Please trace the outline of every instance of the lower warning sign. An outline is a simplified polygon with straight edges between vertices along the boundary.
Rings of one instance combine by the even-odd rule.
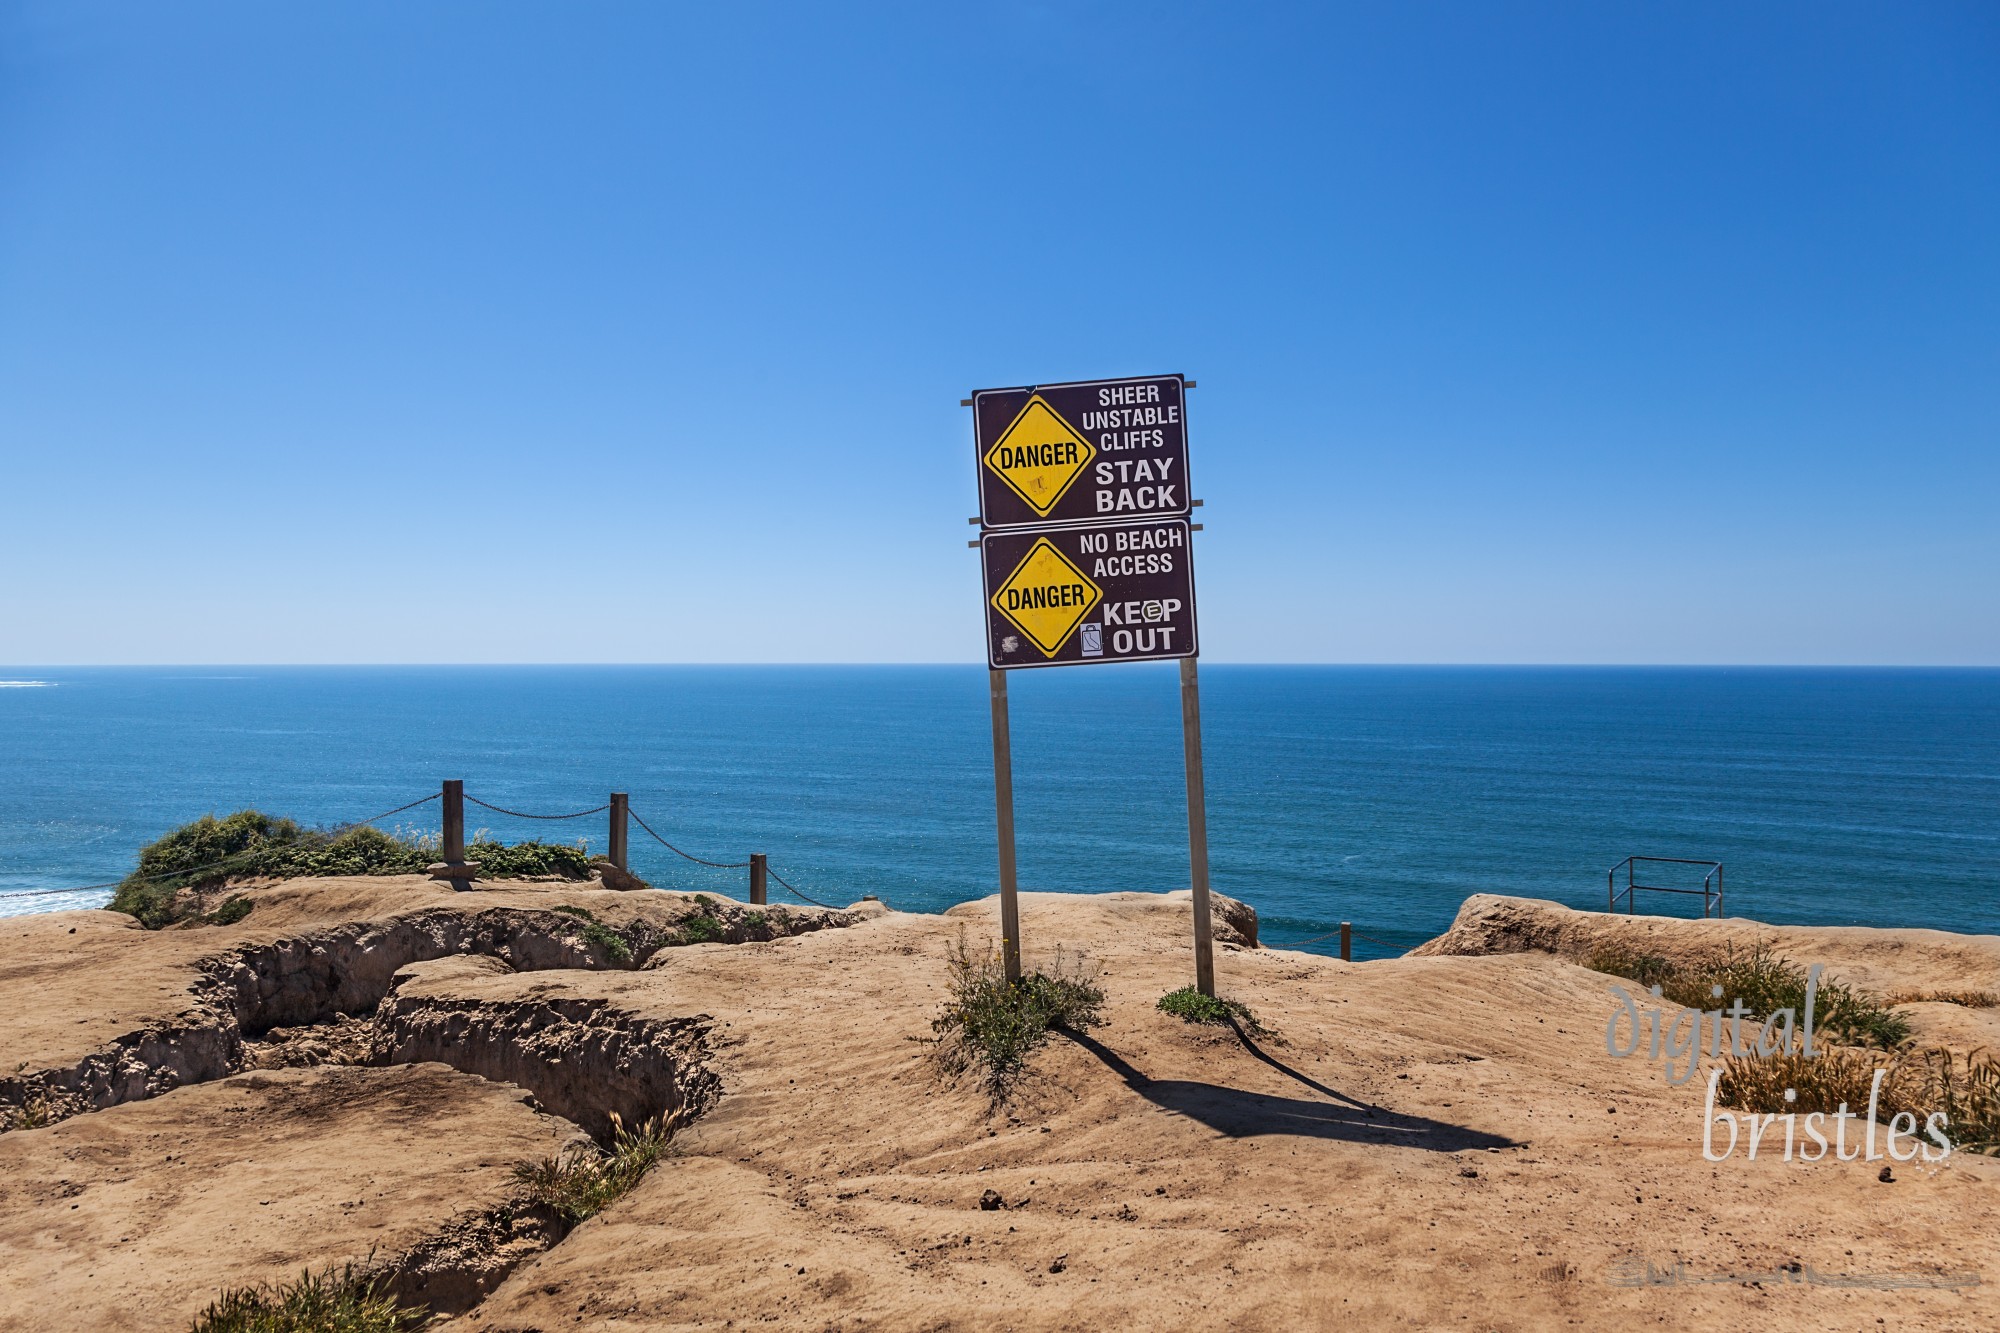
[[[997,669],[1193,657],[1198,649],[1189,524],[1183,519],[1056,530],[987,532],[981,541],[990,665]]]

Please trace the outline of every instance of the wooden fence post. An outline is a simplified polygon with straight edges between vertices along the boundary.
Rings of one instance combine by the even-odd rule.
[[[463,780],[444,780],[442,784],[442,847],[443,861],[427,868],[431,878],[448,881],[455,890],[466,890],[477,875],[478,864],[466,862]]]
[[[609,860],[619,871],[628,871],[628,793],[614,792],[610,795],[609,850]]]
[[[1352,961],[1352,934],[1351,923],[1343,921],[1340,925],[1340,956],[1343,961]]]
[[[749,901],[754,905],[764,905],[767,901],[767,861],[766,854],[752,853],[750,857],[749,876]]]
[[[445,780],[442,785],[443,824],[442,839],[443,860],[450,866],[465,863],[463,780]]]

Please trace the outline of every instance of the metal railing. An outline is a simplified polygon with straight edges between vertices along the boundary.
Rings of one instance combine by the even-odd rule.
[[[1634,855],[1628,857],[1607,871],[1607,911],[1616,912],[1619,893],[1617,881],[1620,870],[1625,873],[1626,882],[1623,892],[1629,914],[1636,914],[1636,893],[1641,891],[1699,896],[1703,898],[1703,918],[1723,916],[1723,864],[1715,861]],[[1636,866],[1641,863],[1707,867],[1700,889],[1638,882]]]

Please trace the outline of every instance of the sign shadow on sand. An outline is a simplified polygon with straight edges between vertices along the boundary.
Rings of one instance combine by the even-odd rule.
[[[1319,1095],[1311,1098],[1274,1095],[1195,1080],[1150,1078],[1088,1034],[1066,1030],[1063,1034],[1105,1064],[1134,1091],[1160,1108],[1191,1118],[1228,1137],[1239,1138],[1267,1135],[1288,1135],[1397,1146],[1441,1152],[1520,1146],[1510,1138],[1447,1122],[1394,1112],[1353,1099],[1295,1070],[1263,1051],[1240,1027],[1235,1027],[1237,1038],[1253,1056]]]

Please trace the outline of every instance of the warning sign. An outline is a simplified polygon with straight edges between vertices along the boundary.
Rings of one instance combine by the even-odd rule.
[[[1054,656],[1074,629],[1096,605],[1102,591],[1046,537],[1038,539],[991,597],[992,604],[1007,620],[1024,632],[1045,656]]]
[[[1184,377],[1173,375],[977,391],[972,399],[979,466],[981,524],[990,528],[1184,516],[1190,512]]]
[[[988,532],[980,541],[988,604],[989,664],[996,669],[1192,657],[1198,651],[1189,523],[1179,520],[1098,525],[1060,530]]]
[[[1024,407],[985,456],[985,465],[1044,519],[1095,456],[1096,451],[1038,394],[1031,396]]]

